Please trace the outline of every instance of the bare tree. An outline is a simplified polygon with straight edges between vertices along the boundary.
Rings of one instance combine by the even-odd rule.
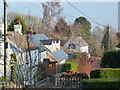
[[[90,71],[94,70],[95,69],[100,67],[99,63],[100,65],[99,61],[93,58],[89,58],[91,59],[82,60],[78,60],[78,71],[82,73],[86,73],[90,78]]]
[[[71,24],[70,27],[71,35],[74,36],[79,36],[81,34],[78,34],[79,28],[79,26],[74,24]]]
[[[39,17],[27,15],[25,15],[17,13],[9,12],[8,15],[8,25],[10,25],[10,23],[17,17],[15,16],[20,16],[21,18],[25,20],[26,25],[35,29],[36,28],[40,28],[41,26],[42,19]]]
[[[55,25],[55,24],[59,19],[61,15],[61,13],[63,9],[63,7],[62,9],[59,2],[45,2],[47,3],[42,3],[43,9],[43,18],[42,22],[43,26],[43,29],[50,31],[52,31]]]
[[[102,48],[101,47],[101,42],[103,37],[103,33],[104,33],[102,29],[98,26],[96,26],[92,31],[92,40],[91,38],[92,46],[92,55],[96,55],[95,56],[97,55],[98,56],[102,54],[103,52]]]

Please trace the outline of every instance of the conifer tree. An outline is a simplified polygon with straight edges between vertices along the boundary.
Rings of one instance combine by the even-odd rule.
[[[105,32],[102,42],[102,46],[104,50],[104,52],[108,52],[112,51],[112,42],[110,38],[110,26],[108,24],[105,28],[106,31]]]

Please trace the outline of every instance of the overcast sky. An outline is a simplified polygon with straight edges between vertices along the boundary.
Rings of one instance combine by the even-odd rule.
[[[109,24],[116,29],[118,28],[118,2],[70,2],[70,3],[81,11],[95,21],[95,22],[105,25]],[[32,4],[24,2],[28,0],[23,0],[23,2],[8,2],[9,7],[8,8],[8,12],[14,12],[22,14],[28,14],[26,15],[30,14],[34,16],[41,17],[42,17],[43,13],[43,11],[42,7],[41,2],[31,2]],[[61,2],[61,6],[63,7],[63,11],[62,16],[66,17],[66,21],[69,23],[73,23],[76,17],[77,18],[81,16],[85,16],[79,12],[71,6],[66,2]],[[2,18],[3,14],[3,4],[2,0],[0,2],[0,18]],[[96,24],[90,20],[90,19],[86,17],[92,24],[92,27],[94,27],[98,25]],[[30,2],[30,0],[27,1]],[[34,4],[36,5],[31,5]]]

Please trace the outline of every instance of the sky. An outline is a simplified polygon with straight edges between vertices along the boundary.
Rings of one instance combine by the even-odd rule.
[[[118,29],[118,2],[117,1],[116,2],[113,2],[113,1],[106,1],[106,2],[104,2],[102,1],[102,2],[95,2],[95,1],[90,1],[90,2],[88,2],[89,0],[87,0],[86,3],[85,0],[84,0],[84,2],[83,1],[77,1],[77,2],[70,1],[71,4],[84,13],[85,15],[82,14],[82,13],[79,12],[69,4],[65,0],[64,2],[61,2],[61,5],[63,7],[63,13],[62,13],[62,16],[64,16],[66,21],[68,22],[68,24],[72,24],[74,21],[77,18],[81,16],[83,16],[86,17],[91,22],[92,26],[93,29],[95,26],[100,26],[102,28],[100,25],[96,24],[92,21],[93,20],[96,22],[103,25],[106,25],[109,24],[116,30]],[[42,17],[43,16],[43,9],[41,4],[42,2],[33,2],[29,0],[23,0],[23,2],[14,2],[14,1],[12,1],[11,2],[8,0],[9,2],[8,2],[8,12],[16,12],[16,13],[20,13],[20,14],[32,15],[32,16]],[[3,3],[2,0],[0,0],[0,21],[3,15]],[[90,17],[92,20],[89,19],[88,17]],[[88,17],[85,16],[86,14]],[[31,5],[30,3],[32,3]],[[30,2],[30,3],[27,2]]]

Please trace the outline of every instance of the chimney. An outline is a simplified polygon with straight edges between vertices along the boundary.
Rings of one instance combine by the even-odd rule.
[[[26,34],[28,34],[32,35],[33,33],[31,26],[27,32],[26,30]]]
[[[22,34],[22,25],[20,24],[20,20],[18,20],[18,24],[14,25],[14,32],[20,32],[18,33]]]

